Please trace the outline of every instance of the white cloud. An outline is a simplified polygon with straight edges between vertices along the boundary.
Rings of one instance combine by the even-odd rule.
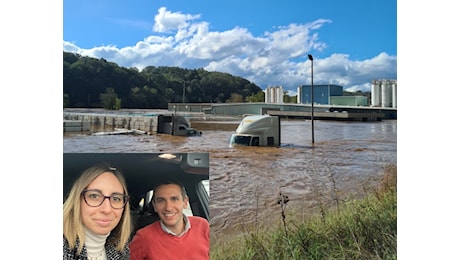
[[[179,12],[174,13],[166,10],[166,7],[162,7],[158,10],[158,14],[154,17],[155,23],[153,29],[154,32],[161,32],[161,33],[173,31],[181,29],[189,26],[189,21],[197,19],[201,16],[199,15],[185,15]]]
[[[264,89],[268,86],[281,85],[287,91],[296,91],[297,86],[310,83],[311,64],[306,55],[311,52],[318,53],[327,48],[327,44],[319,40],[318,30],[324,25],[333,21],[321,19],[305,24],[292,24],[275,28],[273,32],[266,32],[261,36],[255,37],[246,28],[238,27],[224,31],[210,31],[208,22],[197,21],[201,16],[168,11],[165,7],[161,7],[155,17],[154,34],[140,41],[136,45],[125,47],[120,49],[114,46],[106,46],[89,49],[81,49],[75,44],[64,41],[64,51],[75,52],[85,56],[104,58],[125,67],[135,67],[142,69],[148,66],[175,66],[187,68],[203,68],[210,71],[221,71],[245,78]],[[351,60],[347,54],[336,53],[328,57],[314,58],[314,82],[318,84],[335,84],[342,85],[344,89],[370,91],[370,84],[373,79],[383,78],[396,79],[396,57],[381,53],[373,58],[367,60],[357,61]]]

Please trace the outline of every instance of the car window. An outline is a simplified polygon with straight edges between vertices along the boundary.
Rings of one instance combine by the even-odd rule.
[[[202,181],[201,182],[201,183],[204,187],[209,197],[210,194],[209,189],[209,180],[204,180]]]
[[[190,203],[189,205],[188,203],[187,208],[186,207],[183,211],[183,213],[188,216],[193,216],[193,213],[190,207]]]

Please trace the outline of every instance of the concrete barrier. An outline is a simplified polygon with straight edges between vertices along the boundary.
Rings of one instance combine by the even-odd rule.
[[[64,132],[82,132],[89,131],[90,129],[89,123],[87,122],[75,120],[64,120],[63,124],[63,128]]]
[[[78,127],[91,129],[93,127],[101,127],[114,129],[117,128],[121,128],[137,130],[143,131],[149,134],[157,133],[158,116],[154,115],[145,116],[139,115],[118,115],[104,114],[82,113],[64,112],[64,132],[78,129]],[[76,123],[78,122],[82,122],[82,126]]]

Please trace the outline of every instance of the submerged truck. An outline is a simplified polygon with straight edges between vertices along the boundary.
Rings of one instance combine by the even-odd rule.
[[[174,135],[179,136],[201,136],[202,132],[190,127],[186,119],[182,116],[174,115],[170,116],[162,115],[158,115],[158,124],[157,133],[162,133]]]
[[[232,134],[229,143],[230,147],[239,146],[272,146],[276,147],[280,146],[280,121],[278,116],[264,115],[251,115],[243,118],[238,127],[235,134]]]

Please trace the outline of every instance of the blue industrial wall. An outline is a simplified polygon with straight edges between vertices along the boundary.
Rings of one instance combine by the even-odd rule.
[[[322,104],[326,105],[330,104],[330,97],[333,96],[343,96],[343,88],[342,86],[327,84],[329,85],[314,85],[313,90],[314,91],[313,95],[314,95],[313,99],[315,104]],[[311,104],[311,85],[302,85],[301,88],[301,100],[300,100],[302,104]]]

